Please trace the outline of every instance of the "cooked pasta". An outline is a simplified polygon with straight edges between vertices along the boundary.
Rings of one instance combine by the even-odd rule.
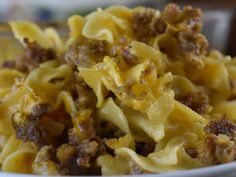
[[[121,6],[113,6],[106,9],[100,8],[84,17],[75,14],[67,20],[70,31],[68,39],[62,39],[55,29],[51,28],[42,29],[34,23],[26,21],[14,21],[10,22],[11,27],[14,34],[24,47],[24,53],[13,60],[1,57],[2,66],[0,70],[0,164],[4,172],[26,173],[44,175],[117,175],[151,173],[162,173],[177,170],[182,170],[216,165],[236,160],[236,100],[236,61],[229,56],[225,56],[216,50],[209,51],[207,39],[201,34],[201,10],[187,6],[181,9],[176,4],[168,4],[162,12],[150,8],[140,7],[131,9]]]

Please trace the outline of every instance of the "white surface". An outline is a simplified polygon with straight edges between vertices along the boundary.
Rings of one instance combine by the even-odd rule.
[[[190,170],[173,172],[162,174],[155,174],[137,175],[140,177],[236,177],[236,162],[232,162],[232,163],[225,164],[211,167],[202,168]],[[6,173],[0,172],[0,176],[3,177],[43,177],[41,176],[32,175],[18,174]],[[123,176],[124,177],[132,177],[130,176]],[[121,176],[119,176],[119,177],[123,177]]]

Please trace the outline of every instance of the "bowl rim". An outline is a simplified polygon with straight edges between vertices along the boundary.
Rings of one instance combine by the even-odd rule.
[[[221,175],[226,172],[230,172],[233,170],[235,170],[236,172],[236,160],[235,162],[231,162],[223,164],[207,167],[198,168],[185,170],[179,170],[170,172],[162,173],[157,174],[157,173],[150,174],[132,175],[122,175],[108,176],[111,177],[131,177],[135,176],[146,177],[175,177],[173,176],[180,177],[191,177],[191,175],[196,175],[197,173],[197,176],[208,175],[218,174]],[[0,176],[3,177],[7,177],[5,176],[12,177],[42,177],[42,175],[25,174],[13,173],[4,172],[0,172]],[[77,177],[99,177],[97,176],[85,176],[81,175],[81,176],[78,175]],[[62,176],[65,177],[72,177],[70,176]]]

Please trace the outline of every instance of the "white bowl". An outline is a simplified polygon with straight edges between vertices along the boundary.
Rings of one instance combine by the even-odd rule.
[[[232,162],[226,164],[218,165],[210,167],[201,168],[197,169],[180,171],[172,172],[161,174],[149,174],[137,175],[140,177],[236,177],[236,162]],[[19,174],[9,173],[0,172],[0,177],[41,177],[43,176],[33,175]],[[127,175],[125,176],[117,176],[118,177],[132,177],[132,175]],[[83,176],[84,177],[93,177],[91,176]],[[111,177],[115,177],[115,176],[111,176]],[[79,176],[79,177],[83,177],[81,176]]]

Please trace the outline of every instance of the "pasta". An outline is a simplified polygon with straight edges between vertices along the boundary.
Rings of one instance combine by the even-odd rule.
[[[10,23],[13,32],[24,48],[22,55],[18,56],[13,60],[1,57],[2,66],[0,70],[0,163],[3,171],[8,172],[47,175],[118,175],[152,173],[158,173],[204,167],[230,162],[236,160],[236,113],[234,109],[236,105],[236,62],[231,56],[226,56],[215,50],[209,51],[207,39],[201,34],[201,10],[187,6],[181,9],[176,4],[168,4],[163,11],[142,7],[130,9],[122,6],[114,6],[104,9],[100,8],[84,17],[75,15],[68,19],[69,33],[68,39],[63,40],[55,29],[49,28],[42,29],[34,23],[26,21],[15,21]],[[1,56],[12,56],[5,54]]]

